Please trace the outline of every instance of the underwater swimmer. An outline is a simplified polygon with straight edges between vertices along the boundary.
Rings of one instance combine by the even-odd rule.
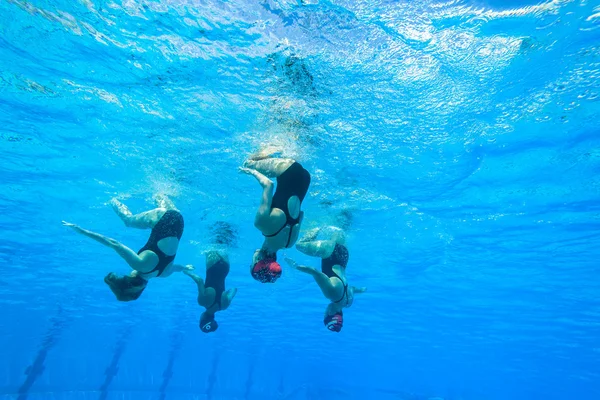
[[[114,210],[123,221],[127,227],[142,229],[152,229],[150,236],[145,246],[136,252],[115,240],[82,228],[76,225],[63,221],[63,225],[71,228],[77,232],[115,250],[129,265],[134,271],[129,275],[119,277],[114,273],[110,273],[103,279],[119,301],[130,301],[138,299],[144,290],[150,278],[159,277],[167,277],[175,272],[193,269],[193,266],[182,266],[173,263],[184,228],[184,221],[182,215],[168,198],[162,196],[157,198],[158,208],[135,215],[133,215],[125,205],[114,198],[111,202]]]
[[[254,279],[264,283],[276,281],[281,275],[281,267],[277,260],[277,251],[284,248],[289,248],[294,245],[298,237],[304,214],[301,210],[301,204],[309,189],[311,178],[310,173],[294,160],[286,158],[271,158],[275,151],[272,147],[248,159],[241,168],[240,172],[254,176],[263,189],[261,203],[256,215],[254,224],[261,232],[265,238],[261,248],[255,251],[251,267],[251,273]],[[277,184],[275,189],[273,181],[269,177],[277,179]]]
[[[225,290],[225,280],[230,270],[230,266],[228,258],[226,254],[218,251],[211,251],[206,254],[206,279],[204,280],[197,275],[187,270],[183,272],[189,276],[196,282],[198,289],[198,304],[206,308],[206,311],[201,314],[199,326],[203,333],[208,333],[216,331],[219,326],[215,319],[215,313],[227,309],[231,303],[237,292],[237,288]]]
[[[321,272],[312,267],[299,265],[291,259],[286,258],[286,262],[292,267],[313,277],[320,288],[324,296],[331,301],[325,311],[324,323],[328,330],[335,332],[340,332],[343,326],[343,309],[352,306],[355,294],[363,293],[368,289],[364,287],[359,288],[349,285],[346,275],[346,268],[350,254],[345,244],[345,236],[343,230],[333,227],[329,227],[334,232],[328,240],[317,240],[320,228],[308,232],[298,243],[296,247],[299,251],[310,256],[321,258]]]

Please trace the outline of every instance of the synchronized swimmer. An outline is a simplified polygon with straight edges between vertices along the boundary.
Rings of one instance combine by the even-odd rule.
[[[251,268],[251,273],[255,280],[265,283],[273,283],[281,276],[282,270],[280,265],[277,261],[277,250],[292,247],[298,238],[304,214],[301,210],[301,205],[309,189],[311,178],[309,172],[293,159],[279,158],[271,158],[272,154],[267,149],[246,161],[239,171],[254,176],[263,189],[260,206],[256,214],[254,224],[264,237],[263,246],[254,253]],[[274,182],[268,177],[276,177],[277,185],[274,193]]]
[[[330,300],[325,312],[324,324],[329,331],[340,332],[343,325],[343,309],[352,306],[355,294],[365,292],[366,288],[349,287],[346,271],[349,255],[345,242],[345,234],[340,228],[330,227],[333,232],[328,238],[317,240],[323,229],[318,228],[310,231],[298,242],[304,215],[301,206],[311,183],[310,173],[294,159],[274,157],[274,148],[268,148],[248,158],[239,171],[253,176],[263,188],[260,205],[255,217],[254,226],[265,236],[262,246],[254,252],[250,271],[253,278],[262,283],[273,283],[282,275],[282,269],[277,260],[277,251],[295,246],[301,252],[307,255],[321,258],[321,272],[314,268],[299,265],[290,258],[285,258],[289,265],[299,271],[312,275],[326,298]],[[212,250],[206,253],[206,275],[204,279],[194,273],[192,265],[179,265],[174,262],[184,228],[183,216],[171,201],[165,196],[160,196],[156,198],[158,208],[135,215],[122,203],[115,198],[111,202],[114,210],[128,228],[152,229],[147,243],[137,252],[115,240],[64,221],[64,225],[116,251],[133,270],[129,275],[119,276],[111,272],[103,279],[119,301],[132,301],[140,297],[151,278],[170,276],[173,272],[183,272],[195,281],[198,289],[198,304],[206,309],[200,316],[199,327],[203,333],[216,332],[218,326],[214,313],[227,309],[237,293],[237,288],[225,290],[225,280],[231,268],[226,250]],[[270,178],[276,178],[276,186]]]
[[[349,258],[349,253],[345,243],[345,233],[337,227],[328,227],[334,232],[329,238],[322,240],[317,240],[321,227],[310,231],[298,243],[296,247],[299,251],[309,256],[321,258],[321,272],[314,268],[300,265],[290,258],[285,258],[288,264],[299,271],[311,275],[320,288],[323,294],[330,302],[325,311],[324,324],[331,331],[340,332],[343,326],[343,309],[353,305],[354,295],[367,291],[366,287],[357,288],[349,285],[346,275],[346,269]]]
[[[180,272],[194,267],[173,264],[184,228],[183,216],[166,196],[159,196],[156,200],[158,208],[135,215],[123,204],[116,199],[111,201],[114,210],[127,227],[142,229],[151,229],[151,234],[146,244],[137,253],[116,240],[82,228],[74,224],[63,221],[62,224],[116,251],[129,265],[133,270],[130,275],[119,276],[111,272],[104,279],[119,301],[130,301],[138,299],[146,287],[149,279],[157,277],[167,278],[174,272]]]

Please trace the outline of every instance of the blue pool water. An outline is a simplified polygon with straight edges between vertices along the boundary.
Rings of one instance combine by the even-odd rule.
[[[0,290],[0,399],[287,399],[600,400],[600,121],[600,2],[588,0],[449,0],[445,1],[277,0],[44,1],[0,0]],[[313,182],[305,203],[305,228],[347,222],[350,284],[369,287],[344,314],[345,326],[339,335],[327,331],[321,323],[326,302],[310,277],[286,268],[276,285],[257,284],[247,273],[253,251],[263,240],[252,224],[261,191],[255,181],[236,172],[246,156],[264,143],[277,143],[312,172]],[[108,235],[136,249],[144,244],[149,232],[126,229],[106,203],[116,195],[136,213],[150,208],[154,193],[168,193],[185,215],[186,228],[176,261],[194,264],[200,272],[218,220],[228,222],[236,233],[230,253],[232,267],[227,284],[240,290],[230,309],[219,314],[220,330],[208,336],[199,332],[195,284],[181,274],[152,282],[138,302],[118,303],[101,279],[110,271],[126,273],[128,268],[115,253],[61,226],[62,219]],[[291,249],[284,253],[312,266],[319,263]]]

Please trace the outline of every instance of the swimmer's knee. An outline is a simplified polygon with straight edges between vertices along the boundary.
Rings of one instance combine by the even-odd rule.
[[[243,164],[243,167],[248,168],[256,169],[256,165],[257,161],[251,159],[247,159]]]

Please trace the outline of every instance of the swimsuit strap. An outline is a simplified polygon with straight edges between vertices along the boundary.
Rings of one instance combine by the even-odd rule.
[[[288,238],[288,240],[285,247],[288,248],[292,238],[293,228],[296,224],[292,225],[290,225],[286,222],[276,233],[269,235],[267,235],[263,234],[264,237],[269,238],[277,236],[286,226],[290,226],[290,230]]]
[[[336,304],[342,302],[346,297],[346,305],[348,304],[347,295],[347,285],[344,286],[344,291],[342,296],[339,300],[335,302]]]
[[[347,293],[348,283],[344,284],[344,282],[334,271],[333,273],[335,276],[337,278],[343,283],[344,287],[344,291],[342,297],[337,301],[333,303],[340,303],[346,296],[347,298]],[[348,300],[346,298],[346,305],[348,304]]]
[[[222,296],[225,291],[225,279],[229,272],[229,265],[221,255],[219,255],[219,261],[215,262],[207,271],[205,282],[205,288],[211,287],[215,292],[215,297],[213,302],[210,306],[205,309],[209,310],[218,303],[219,307],[215,312],[221,310]]]
[[[179,241],[182,236],[184,228],[184,221],[182,216],[177,210],[167,210],[158,221],[152,229],[150,236],[146,244],[138,251],[138,255],[145,251],[152,251],[158,256],[159,260],[155,268],[148,272],[142,274],[146,275],[158,272],[157,276],[161,276],[167,266],[175,260],[175,255],[167,256],[158,246],[158,242],[163,239],[170,237],[176,237]]]

